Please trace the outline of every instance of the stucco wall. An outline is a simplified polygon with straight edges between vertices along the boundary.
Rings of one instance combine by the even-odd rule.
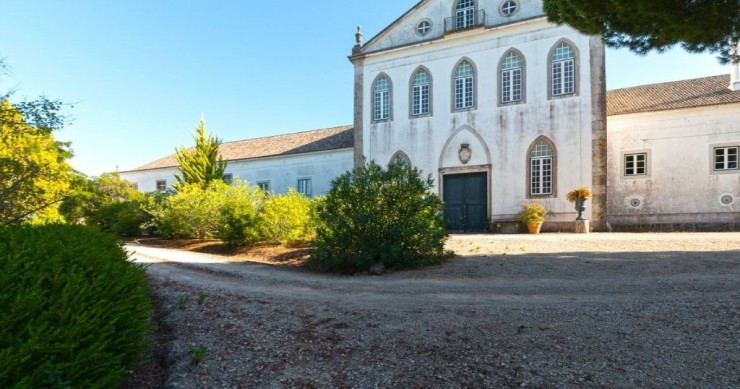
[[[555,144],[557,153],[556,196],[540,200],[553,213],[547,218],[552,221],[575,219],[576,213],[564,195],[572,188],[592,185],[592,103],[590,64],[591,40],[569,28],[550,25],[543,18],[497,28],[479,29],[451,34],[440,40],[364,56],[363,89],[365,103],[362,108],[363,154],[370,159],[386,164],[397,151],[406,152],[413,164],[440,181],[440,172],[465,172],[468,168],[479,171],[482,165],[490,171],[490,220],[511,219],[528,199],[527,176],[528,148],[540,136],[546,136]],[[548,98],[548,76],[549,72],[548,55],[553,46],[565,37],[578,53],[577,95],[561,98]],[[498,63],[509,48],[518,49],[525,61],[525,103],[508,106],[498,106]],[[476,109],[462,112],[452,112],[452,73],[461,59],[468,59],[476,68]],[[432,112],[429,117],[409,118],[409,88],[411,76],[421,64],[428,69],[432,78]],[[383,71],[392,81],[392,121],[372,123],[372,82]],[[469,143],[473,153],[472,160],[467,164],[462,164],[456,155],[461,143]],[[451,10],[435,13],[435,24],[441,23]]]
[[[608,215],[609,223],[616,228],[626,225],[683,224],[693,225],[708,224],[740,226],[740,170],[716,172],[713,165],[713,151],[716,146],[740,145],[740,104],[734,104],[687,109],[614,116],[608,117]],[[646,152],[648,156],[648,174],[640,177],[624,176],[624,153]],[[721,197],[728,194],[735,198],[733,204],[722,204]]]
[[[410,13],[396,22],[392,27],[381,33],[368,42],[367,51],[375,51],[384,50],[392,47],[408,45],[417,42],[441,38],[444,34],[445,30],[444,20],[453,16],[456,1],[442,0],[427,0]],[[477,0],[477,9],[485,11],[485,25],[490,27],[502,25],[544,15],[541,0],[518,0],[519,8],[512,16],[506,17],[501,14],[499,10],[504,1],[500,0]],[[426,36],[422,36],[417,33],[417,26],[423,20],[431,21],[431,30]]]
[[[312,195],[320,195],[329,191],[331,180],[353,167],[353,149],[342,149],[331,151],[245,160],[229,161],[225,173],[232,173],[234,179],[239,178],[252,184],[269,181],[272,192],[278,194],[287,192],[290,187],[295,188],[299,179],[310,178],[312,182]],[[176,167],[152,170],[133,172],[122,172],[121,177],[126,180],[137,183],[139,190],[143,192],[151,192],[156,190],[156,181],[165,178],[169,189],[176,182],[174,176],[177,171]]]

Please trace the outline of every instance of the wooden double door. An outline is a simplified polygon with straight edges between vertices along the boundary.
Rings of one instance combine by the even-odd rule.
[[[463,174],[445,175],[443,178],[443,199],[446,204],[445,216],[447,223],[447,230],[455,232],[483,232],[486,226],[488,207],[488,177],[487,173],[475,173],[473,174]]]

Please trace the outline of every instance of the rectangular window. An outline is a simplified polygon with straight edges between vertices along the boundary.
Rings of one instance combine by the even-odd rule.
[[[222,178],[223,182],[229,185],[231,185],[233,181],[233,174],[229,173],[228,174],[224,174]]]
[[[374,111],[374,120],[384,120],[390,118],[389,91],[382,91],[380,92],[375,92]]]
[[[738,152],[740,147],[735,146],[733,147],[719,147],[714,149],[714,171],[739,170],[738,159]]]
[[[166,180],[157,180],[156,183],[156,190],[161,193],[166,192],[167,188],[167,184]]]
[[[466,77],[464,78],[459,78],[455,79],[455,109],[462,109],[469,108],[473,107],[473,77]]]
[[[551,156],[546,158],[535,158],[531,159],[531,195],[547,195],[552,194],[552,160]]]
[[[269,192],[270,190],[270,182],[268,181],[260,181],[262,182],[258,182],[257,185],[261,190],[265,192]]]
[[[647,153],[638,153],[636,154],[626,154],[624,161],[624,174],[628,176],[647,175]]]
[[[571,94],[575,92],[575,65],[574,60],[570,59],[570,60],[557,61],[552,63],[552,96],[560,95]]]
[[[429,113],[429,85],[420,85],[413,87],[412,96],[413,94],[412,114],[416,116],[419,115],[425,115]]]
[[[297,183],[297,191],[302,194],[308,197],[312,197],[311,188],[311,179],[309,178],[302,178],[304,179],[299,179]]]
[[[502,88],[502,95],[501,99],[502,103],[508,103],[522,100],[522,84],[521,69],[514,69],[501,72],[502,78],[501,82]]]

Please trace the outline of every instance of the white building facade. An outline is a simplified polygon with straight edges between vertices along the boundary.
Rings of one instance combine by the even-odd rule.
[[[537,199],[550,210],[544,230],[571,229],[576,212],[564,196],[569,190],[584,186],[592,188],[594,197],[587,215],[599,229],[605,219],[606,187],[606,162],[604,48],[600,39],[583,35],[568,27],[548,24],[540,1],[462,0],[422,0],[387,28],[363,45],[360,34],[350,59],[355,67],[355,162],[360,163],[363,157],[384,165],[400,157],[435,178],[438,194],[447,204],[448,228],[453,231],[482,231],[492,222],[512,220],[524,203]]]
[[[220,148],[220,154],[227,163],[224,177],[225,181],[242,180],[276,194],[286,193],[289,189],[293,188],[310,197],[321,195],[329,191],[331,180],[353,168],[354,151],[353,146],[353,132],[351,126],[340,127],[232,142],[223,143]],[[165,191],[170,190],[176,181],[175,174],[179,172],[177,162],[173,154],[133,170],[120,172],[121,178],[136,184],[138,189],[143,192]]]
[[[734,91],[731,77],[726,75],[613,90],[608,93],[609,110],[608,125],[608,222],[616,230],[740,230],[740,84]]]

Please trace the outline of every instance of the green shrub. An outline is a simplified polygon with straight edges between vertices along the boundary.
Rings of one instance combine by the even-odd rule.
[[[202,189],[197,185],[185,185],[176,194],[166,197],[161,204],[161,208],[155,222],[161,236],[168,239],[179,238],[196,238],[203,239],[215,237],[218,233],[221,198],[219,191],[225,184],[218,182],[214,182],[206,190]]]
[[[146,345],[144,337],[148,329],[148,319],[152,311],[145,272],[141,266],[129,262],[125,252],[112,236],[88,227],[67,225],[47,225],[38,227],[0,228],[0,283],[2,290],[0,299],[0,388],[45,388],[49,387],[102,388],[117,388],[126,374],[140,362]]]
[[[431,192],[433,181],[430,177],[422,180],[420,171],[397,163],[392,165],[386,170],[372,162],[334,179],[331,190],[317,208],[317,226],[316,237],[312,242],[312,252],[310,261],[318,270],[334,272],[351,273],[368,270],[374,264],[381,264],[388,268],[405,269],[440,263],[448,255],[444,250],[446,235],[442,201]]]
[[[311,200],[304,195],[291,188],[287,194],[269,197],[265,201],[260,219],[260,228],[262,237],[269,242],[274,243],[283,243],[283,244],[310,240],[315,231],[313,217],[313,204]]]
[[[259,224],[260,226],[259,214],[264,197],[263,191],[258,186],[250,186],[245,182],[237,180],[231,185],[220,183],[209,187],[218,189],[221,198],[220,203],[220,213],[218,237],[230,246],[237,246],[255,244],[260,238]]]
[[[125,201],[106,204],[101,206],[91,214],[87,220],[87,225],[92,225],[97,226],[102,230],[106,232],[110,232],[119,236],[138,236],[141,232],[141,227],[150,219],[143,209],[141,201]]]

